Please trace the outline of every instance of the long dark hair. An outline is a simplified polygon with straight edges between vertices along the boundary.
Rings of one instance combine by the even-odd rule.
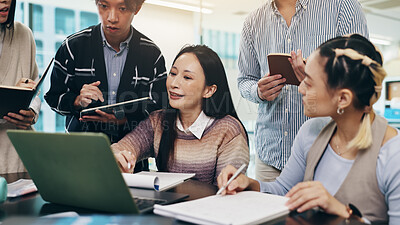
[[[3,31],[7,28],[11,30],[13,30],[14,26],[15,9],[16,7],[16,0],[11,0],[11,5],[10,5],[8,17],[5,23],[0,24],[0,29]]]
[[[226,115],[230,115],[240,121],[235,110],[229,88],[225,71],[222,63],[216,52],[204,45],[193,45],[189,46],[186,46],[178,53],[173,62],[173,63],[182,55],[186,53],[191,53],[196,56],[204,72],[206,84],[208,86],[216,85],[218,90],[209,98],[204,98],[202,104],[202,111],[208,116],[218,119],[225,117]],[[163,131],[159,147],[159,151],[156,159],[156,163],[159,171],[167,171],[168,161],[174,157],[174,143],[177,135],[176,128],[176,120],[179,110],[175,109],[169,105],[165,112],[162,123]]]

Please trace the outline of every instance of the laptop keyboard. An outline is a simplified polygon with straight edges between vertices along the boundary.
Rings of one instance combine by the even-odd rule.
[[[134,200],[139,210],[145,210],[149,208],[151,208],[156,204],[162,204],[167,202],[166,200],[158,199],[145,198],[137,197],[133,197]]]

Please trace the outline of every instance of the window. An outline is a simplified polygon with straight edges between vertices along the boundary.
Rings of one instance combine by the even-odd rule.
[[[57,51],[62,44],[62,42],[56,42],[55,45],[55,52],[57,52]]]
[[[22,3],[24,2],[20,3],[16,5],[15,18],[16,21],[21,21],[19,22],[24,23],[24,3]]]
[[[65,117],[59,114],[56,114],[56,132],[64,132],[65,128],[64,129],[65,125],[64,127],[65,123]]]
[[[80,15],[80,29],[83,29],[96,24],[98,23],[98,15],[96,13],[86,12],[81,12]]]
[[[55,30],[56,34],[67,35],[71,34],[75,32],[75,14],[73,10],[59,8],[55,8]]]
[[[43,68],[44,64],[43,66],[43,42],[40,40],[35,40],[36,46],[36,61],[38,65],[39,68]]]
[[[39,5],[31,4],[29,5],[30,15],[30,24],[29,24],[33,32],[43,32],[43,7]]]

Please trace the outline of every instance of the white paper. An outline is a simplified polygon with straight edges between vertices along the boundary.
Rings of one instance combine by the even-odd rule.
[[[154,212],[156,214],[167,216],[190,222],[202,224],[255,224],[265,222],[271,220],[289,213],[289,209],[285,205],[288,198],[281,196],[274,195],[250,191],[245,191],[237,194],[224,196],[218,195],[211,196],[204,198],[165,206],[159,205],[155,205]]]
[[[31,179],[20,179],[16,181],[7,185],[8,190],[7,197],[16,197],[37,191],[37,189],[35,185]]]
[[[177,185],[194,176],[194,173],[179,173],[157,172],[148,172],[144,171],[139,173],[133,174],[123,173],[124,179],[127,185],[131,187],[135,187],[153,189],[159,191],[163,191],[176,186]]]
[[[156,176],[146,175],[137,174],[123,173],[123,177],[126,183],[129,187],[134,187],[151,189],[158,190],[159,188],[159,180]]]

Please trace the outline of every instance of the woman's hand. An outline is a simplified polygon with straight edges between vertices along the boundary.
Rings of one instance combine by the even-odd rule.
[[[346,218],[350,216],[345,205],[341,203],[331,195],[329,193],[320,182],[316,181],[300,182],[292,188],[286,195],[289,199],[286,204],[290,210],[296,210],[300,213],[315,207],[319,207],[327,213],[337,215]]]
[[[229,194],[236,194],[236,193],[244,190],[249,188],[252,190],[259,191],[259,185],[258,181],[256,181],[248,177],[241,173],[229,184],[229,186],[221,193],[222,195]],[[227,165],[221,172],[217,178],[218,186],[220,188],[227,184],[228,181],[233,175],[237,170],[236,168],[231,165]]]
[[[123,150],[125,151],[114,152],[114,155],[122,172],[127,173],[132,173],[134,169],[136,161],[136,157],[129,151]]]
[[[6,117],[5,115],[3,118],[4,119],[10,123],[15,124],[17,128],[22,129],[28,129],[33,123],[34,125],[34,118],[36,114],[34,113],[32,109],[28,110],[20,110],[19,113],[8,113]]]
[[[17,82],[16,86],[18,87],[31,88],[31,89],[35,87],[36,83],[36,82],[28,78],[22,78]]]

